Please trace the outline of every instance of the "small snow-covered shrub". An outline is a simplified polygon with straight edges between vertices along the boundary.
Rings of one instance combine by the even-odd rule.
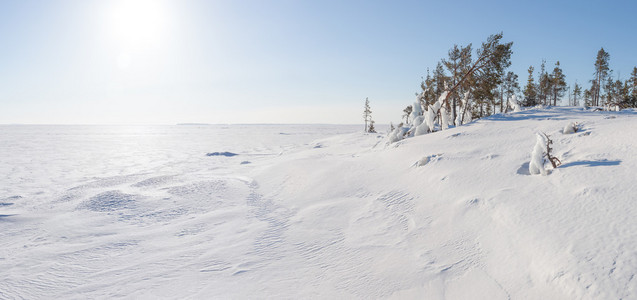
[[[520,112],[521,110],[521,108],[517,99],[516,95],[512,95],[511,99],[510,97],[509,99],[509,103],[510,107],[515,111],[513,112]]]
[[[435,128],[435,123],[434,123],[436,115],[436,113],[434,107],[431,105],[429,105],[429,107],[426,113],[425,118],[425,123],[427,124],[429,131],[429,132],[433,132]]]
[[[571,134],[577,132],[577,123],[570,122],[564,127],[563,132],[565,134]]]
[[[547,173],[544,167],[544,150],[547,144],[545,137],[541,133],[536,133],[536,143],[531,154],[531,160],[529,164],[529,171],[531,175],[535,175],[539,174],[546,175]]]
[[[397,142],[403,139],[406,133],[409,128],[400,126],[399,125],[396,129],[389,134],[389,144]]]
[[[417,136],[421,135],[426,134],[429,132],[429,127],[426,122],[423,122],[415,128],[414,135]]]
[[[420,125],[424,122],[424,116],[420,115],[414,118],[412,123],[412,127],[416,127]]]
[[[556,157],[552,155],[552,150],[551,146],[553,142],[547,134],[541,133],[536,133],[536,143],[533,149],[531,156],[531,160],[529,164],[529,172],[531,175],[535,175],[539,174],[546,175],[547,173],[544,167],[544,158],[545,156],[554,168],[556,168],[561,165],[561,161]]]
[[[419,101],[415,102],[414,102],[412,106],[412,110],[410,116],[411,121],[412,119],[412,123],[415,122],[416,118],[417,118],[423,114],[421,106]]]

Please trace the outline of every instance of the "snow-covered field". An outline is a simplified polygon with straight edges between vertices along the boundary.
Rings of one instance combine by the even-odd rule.
[[[499,115],[440,132],[411,138],[389,145],[384,134],[363,134],[360,126],[319,126],[315,125],[103,127],[93,126],[0,126],[0,299],[81,298],[304,299],[308,298],[347,299],[393,298],[400,299],[637,299],[637,178],[637,111],[596,112],[575,108],[554,108]],[[528,165],[539,130],[552,136],[554,152],[564,165],[543,175],[529,175]],[[563,135],[562,130],[570,122],[578,122],[579,132]]]

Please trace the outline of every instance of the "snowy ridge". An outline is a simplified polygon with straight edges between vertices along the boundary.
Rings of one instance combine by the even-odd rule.
[[[466,125],[389,144],[383,135],[351,133],[326,137],[348,129],[334,128],[318,130],[312,143],[305,127],[284,136],[277,127],[260,135],[285,137],[295,144],[279,148],[266,143],[241,151],[229,147],[210,149],[190,133],[175,146],[152,138],[149,144],[123,143],[128,152],[106,152],[103,157],[111,164],[82,161],[49,150],[35,160],[58,161],[38,169],[15,149],[37,141],[1,148],[0,169],[11,175],[2,181],[0,201],[0,298],[266,298],[508,299],[631,299],[637,297],[637,230],[634,173],[637,168],[637,111],[594,112],[576,108],[539,109],[496,115]],[[555,170],[547,165],[547,175],[529,175],[529,165],[537,131],[547,133],[553,141],[554,153],[564,163]],[[236,157],[204,155],[222,149],[243,154]],[[570,123],[577,123],[577,132],[564,134],[562,130]],[[249,153],[273,153],[250,157]],[[241,164],[249,156],[251,164]]]

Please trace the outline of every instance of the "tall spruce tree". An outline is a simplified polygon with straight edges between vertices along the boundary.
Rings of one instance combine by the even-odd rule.
[[[371,121],[371,114],[372,112],[370,107],[368,98],[366,97],[363,115],[365,123],[365,132],[369,132],[368,122]]]
[[[594,77],[592,80],[591,90],[592,98],[592,105],[596,106],[600,105],[601,87],[604,85],[604,81],[607,80],[610,71],[609,64],[610,55],[602,48],[598,51],[597,55],[594,66],[595,66]]]
[[[579,100],[578,100],[582,93],[582,89],[576,81],[574,86],[573,89],[573,102],[570,104],[573,106],[579,106]]]
[[[557,105],[557,99],[563,96],[567,86],[565,79],[565,75],[560,67],[559,61],[557,61],[552,73],[549,77],[550,83],[550,92],[553,103],[553,107]]]
[[[626,84],[628,87],[629,91],[629,95],[637,98],[637,67],[634,67],[631,73],[631,77],[628,79]]]
[[[427,75],[426,77],[421,84],[421,88],[424,92],[424,97],[422,105],[426,108],[429,105],[433,104],[437,99],[435,93],[435,83],[433,78],[430,74],[430,72],[428,68],[427,70]]]
[[[630,90],[628,82],[622,82],[621,80],[617,79],[615,83],[615,88],[617,92],[617,98],[615,102],[620,103],[624,101],[628,98],[630,94]]]
[[[436,100],[445,90],[445,83],[448,79],[448,78],[445,73],[444,67],[442,61],[438,62],[438,63],[434,72],[433,78],[435,86],[435,90],[434,88]]]
[[[627,96],[623,104],[626,107],[637,107],[637,67],[634,67],[631,73],[631,74],[630,78],[626,81]]]
[[[525,86],[523,94],[524,94],[524,105],[527,106],[534,106],[538,104],[537,101],[537,89],[536,85],[534,81],[534,77],[533,73],[535,68],[531,65],[528,69],[528,76],[527,83]]]
[[[584,105],[587,106],[593,106],[593,99],[591,90],[587,89],[585,91],[584,89],[583,95]]]
[[[541,64],[538,83],[537,88],[538,86],[538,98],[539,102],[543,105],[549,105],[549,95],[551,88],[551,81],[549,75],[546,71],[545,65],[546,61],[542,59],[542,64]]]

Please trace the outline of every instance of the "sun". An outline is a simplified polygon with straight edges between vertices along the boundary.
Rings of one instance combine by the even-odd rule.
[[[153,0],[122,0],[111,2],[112,6],[108,15],[108,26],[110,34],[117,43],[119,47],[130,49],[141,47],[145,45],[153,43],[160,39],[165,26],[166,12],[161,1]]]

